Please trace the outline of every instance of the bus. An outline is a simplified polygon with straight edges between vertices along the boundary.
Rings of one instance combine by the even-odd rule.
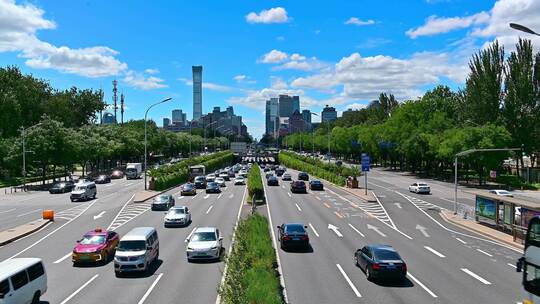
[[[522,284],[525,296],[522,303],[525,304],[540,304],[540,217],[533,217],[530,221],[528,227],[525,240],[524,253],[522,257],[518,261],[516,270],[523,273],[522,278]]]
[[[205,166],[203,165],[195,165],[189,167],[190,180],[193,180],[195,177],[200,176],[204,176],[205,174]]]

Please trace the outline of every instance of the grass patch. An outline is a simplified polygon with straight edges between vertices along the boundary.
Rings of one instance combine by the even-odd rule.
[[[221,297],[222,303],[231,304],[250,303],[273,304],[280,304],[284,302],[282,296],[278,273],[275,267],[276,263],[276,257],[271,238],[268,221],[265,217],[256,214],[240,221],[236,231],[236,238],[231,254],[227,259],[227,263],[228,267],[224,282],[219,291]]]
[[[248,203],[252,204],[254,195],[257,199],[257,204],[263,204],[265,201],[263,183],[261,176],[260,168],[258,164],[254,164],[250,169],[248,176],[247,186],[248,190]]]

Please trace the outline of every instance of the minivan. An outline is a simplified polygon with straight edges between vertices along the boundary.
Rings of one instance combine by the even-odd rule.
[[[37,258],[16,258],[14,259],[9,259],[0,263],[0,304],[17,304],[21,303],[28,304],[40,303],[40,298],[47,290],[47,276],[41,259]]]
[[[133,229],[121,238],[115,253],[114,266],[116,276],[126,272],[148,272],[152,263],[158,259],[159,255],[159,243],[157,231],[152,227],[138,227]]]
[[[84,182],[82,183],[77,183],[74,188],[71,192],[70,198],[73,203],[73,201],[84,200],[95,199],[97,194],[97,190],[96,186],[94,182]]]

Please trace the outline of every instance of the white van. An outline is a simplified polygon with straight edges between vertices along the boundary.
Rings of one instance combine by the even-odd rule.
[[[97,190],[96,186],[94,182],[85,182],[81,183],[76,184],[74,189],[71,191],[70,198],[73,203],[73,201],[84,200],[95,199],[97,194]]]
[[[159,256],[159,242],[157,232],[153,227],[138,227],[133,229],[121,238],[115,253],[114,264],[115,273],[118,277],[122,273],[126,272],[139,271],[147,272],[153,262],[157,260]]]
[[[37,258],[17,258],[4,261],[0,263],[0,304],[32,304],[40,302],[40,298],[47,290],[47,276],[41,259]]]

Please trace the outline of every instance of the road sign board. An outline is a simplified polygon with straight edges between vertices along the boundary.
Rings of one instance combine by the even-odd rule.
[[[361,158],[361,171],[364,172],[365,172],[369,171],[370,167],[370,158],[368,154],[366,153],[362,153]]]

